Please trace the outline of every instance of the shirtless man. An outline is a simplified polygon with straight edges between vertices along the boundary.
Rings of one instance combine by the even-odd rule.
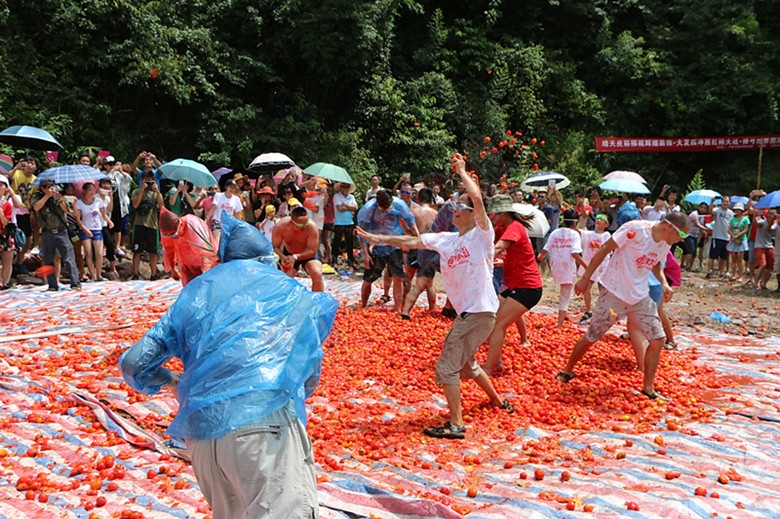
[[[415,248],[407,253],[407,260],[404,267],[406,276],[404,284],[405,292],[404,308],[401,316],[405,319],[409,319],[409,314],[420,293],[425,291],[428,297],[429,311],[436,310],[436,291],[432,284],[435,273],[435,267],[424,268],[428,265],[421,265],[418,260],[418,252]],[[410,210],[415,217],[418,230],[428,232],[439,211],[431,206],[434,199],[433,191],[428,188],[422,188],[418,193],[418,205],[411,207]],[[411,283],[416,273],[417,277],[413,287]]]
[[[277,222],[273,230],[272,239],[273,247],[279,258],[281,270],[291,277],[295,277],[300,267],[304,267],[312,281],[312,292],[324,292],[324,282],[321,262],[315,258],[319,243],[319,232],[315,223],[309,219],[306,209],[297,205],[292,211],[290,216],[283,218]]]

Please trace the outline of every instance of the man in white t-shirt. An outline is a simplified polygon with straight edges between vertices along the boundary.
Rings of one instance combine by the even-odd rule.
[[[671,300],[673,292],[663,273],[663,264],[672,245],[686,238],[690,227],[690,219],[682,212],[673,212],[661,221],[634,220],[623,224],[595,254],[582,277],[575,285],[575,291],[578,295],[584,292],[593,273],[609,253],[613,252],[608,265],[599,280],[602,287],[588,330],[576,343],[566,366],[555,378],[564,384],[574,378],[573,369],[590,347],[602,337],[616,321],[626,315],[634,318],[638,326],[649,341],[644,360],[644,377],[642,393],[652,400],[661,396],[654,390],[654,381],[665,336],[656,305],[650,297],[648,282],[650,271],[662,283],[664,302]]]
[[[494,233],[483,203],[479,185],[466,171],[464,159],[457,153],[452,159],[452,167],[461,176],[466,192],[458,200],[453,216],[453,222],[459,232],[430,233],[418,236],[396,236],[371,234],[358,227],[358,232],[372,247],[381,242],[395,247],[432,249],[439,252],[443,284],[457,316],[445,341],[435,369],[435,381],[443,387],[450,411],[450,419],[442,426],[425,428],[424,433],[433,437],[453,439],[465,438],[465,429],[462,413],[460,379],[473,378],[490,399],[491,403],[512,413],[514,406],[499,396],[486,373],[481,369],[475,358],[476,351],[487,338],[493,328],[499,303],[492,284],[493,246]]]
[[[226,212],[239,219],[240,215],[243,210],[243,205],[240,197],[236,195],[237,189],[237,184],[232,178],[225,183],[225,193],[215,193],[213,197],[213,202],[207,213],[206,221],[211,221],[211,227],[212,233],[217,242],[219,242],[221,231],[221,225],[222,215]]]

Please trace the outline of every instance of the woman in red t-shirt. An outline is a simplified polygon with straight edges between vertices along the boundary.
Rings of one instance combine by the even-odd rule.
[[[495,245],[495,255],[505,252],[503,267],[503,283],[507,287],[500,295],[502,299],[497,314],[496,322],[492,332],[488,339],[489,349],[488,356],[483,368],[489,375],[501,365],[501,355],[506,331],[511,324],[516,322],[521,335],[521,340],[524,345],[529,344],[525,335],[525,323],[522,316],[541,300],[543,283],[536,261],[536,255],[526,229],[528,225],[520,215],[515,213],[510,196],[498,195],[491,200],[490,215],[494,227],[503,227],[504,231]]]

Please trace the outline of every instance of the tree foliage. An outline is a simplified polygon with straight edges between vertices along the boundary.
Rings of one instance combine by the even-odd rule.
[[[480,147],[472,146],[487,135],[499,140],[508,127],[545,141],[542,167],[564,173],[578,186],[590,186],[611,169],[634,169],[658,184],[685,185],[699,169],[709,185],[736,193],[753,187],[758,154],[748,152],[669,154],[597,154],[593,142],[596,135],[655,136],[701,136],[779,133],[780,0],[601,0],[557,1],[325,0],[313,3],[300,0],[41,0],[34,2],[7,0],[0,9],[0,23],[5,37],[0,42],[0,116],[6,125],[27,124],[46,128],[65,145],[67,157],[87,147],[107,148],[127,161],[145,148],[169,158],[190,157],[214,166],[244,167],[256,154],[271,151],[285,152],[303,166],[322,160],[339,163],[364,182],[375,172],[387,182],[408,171],[415,179],[446,172],[451,152],[474,148],[478,165]],[[763,174],[767,189],[780,185],[780,155],[769,149],[764,153]],[[511,175],[528,173],[511,160]]]

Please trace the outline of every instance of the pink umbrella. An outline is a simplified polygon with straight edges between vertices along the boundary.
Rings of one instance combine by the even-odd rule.
[[[608,174],[604,176],[604,180],[621,179],[630,180],[643,183],[646,183],[646,180],[644,179],[638,174],[634,172],[617,170],[618,171],[613,171]]]
[[[303,170],[296,165],[289,168],[280,170],[274,175],[273,179],[277,187],[284,179],[289,173],[295,173],[295,182],[298,186],[301,183]]]

